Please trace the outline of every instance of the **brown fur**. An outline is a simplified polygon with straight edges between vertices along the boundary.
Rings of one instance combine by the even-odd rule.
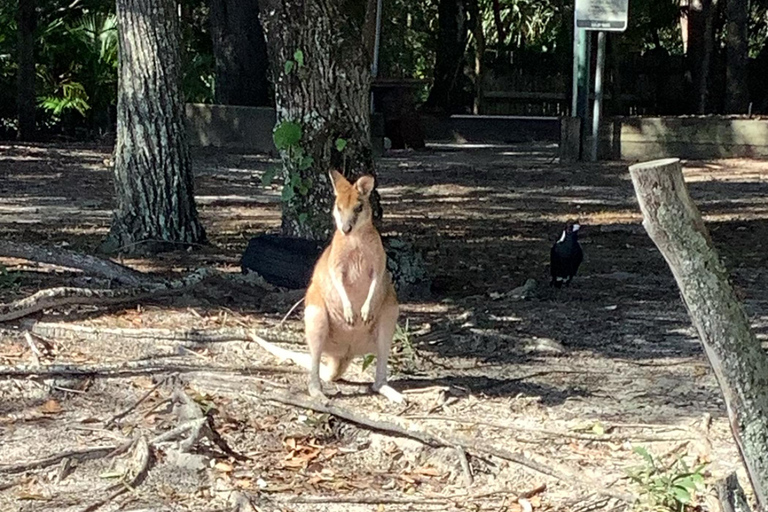
[[[328,373],[323,375],[323,380],[335,380],[341,377],[354,357],[371,353],[377,354],[376,378],[373,389],[393,400],[402,402],[402,396],[387,385],[386,365],[398,315],[398,305],[395,291],[386,269],[386,257],[379,234],[372,223],[372,214],[369,197],[374,185],[372,176],[363,176],[351,185],[339,172],[331,171],[335,194],[334,217],[337,227],[330,245],[322,254],[316,265],[305,298],[305,333],[312,360],[309,390],[314,397],[322,394],[319,378],[320,359],[323,354],[329,359]],[[343,297],[344,292],[348,298],[348,305]],[[371,284],[376,281],[371,295]]]

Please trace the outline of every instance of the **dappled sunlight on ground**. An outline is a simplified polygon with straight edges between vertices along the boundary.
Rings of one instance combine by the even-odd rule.
[[[715,476],[740,467],[720,395],[666,264],[644,232],[626,164],[620,162],[560,164],[552,144],[484,145],[430,144],[426,151],[390,151],[378,163],[384,234],[408,236],[423,251],[433,282],[431,298],[401,304],[401,326],[408,322],[408,333],[397,340],[391,366],[395,388],[414,392],[406,415],[429,417],[423,421],[439,432],[458,432],[580,470],[624,490],[624,468],[639,462],[630,445],[647,445],[655,453],[666,453],[681,444],[688,454],[705,452]],[[113,204],[110,148],[49,145],[0,145],[0,233],[2,237],[93,252],[107,232]],[[144,271],[177,276],[204,265],[228,272],[239,273],[239,257],[251,236],[280,229],[279,188],[261,186],[260,177],[275,162],[265,156],[195,150],[193,154],[198,208],[212,246],[122,262]],[[685,162],[685,176],[761,340],[768,342],[768,288],[768,201],[763,182],[768,179],[768,162],[735,159],[709,162]],[[138,307],[80,308],[40,315],[47,321],[70,321],[96,328],[231,328],[275,326],[297,299],[279,293],[251,296],[242,288],[215,290],[202,287],[193,293],[148,301]],[[219,396],[217,406],[237,420],[226,435],[259,455],[247,464],[248,478],[285,479],[293,485],[305,484],[312,476],[302,471],[275,468],[285,432],[296,427],[295,415],[273,406],[254,412]],[[171,358],[175,360],[240,364],[277,364],[273,358],[245,342],[179,348],[150,342],[115,348],[69,339],[62,353],[95,360]],[[544,507],[550,510],[570,510],[574,487],[507,465],[477,461],[476,490],[507,486],[523,490],[547,481]],[[579,219],[585,260],[571,287],[556,291],[548,287],[548,253],[567,219]],[[81,274],[2,258],[0,262],[21,273],[21,282],[0,290],[2,302],[25,296],[43,287],[72,284]],[[369,463],[329,460],[326,467],[354,481],[373,467],[394,467],[403,472],[410,452],[395,460],[390,449],[360,449]],[[347,381],[334,385],[345,405],[392,412],[380,399],[360,392],[373,373],[355,363]],[[127,404],[143,390],[100,381],[83,397],[68,398],[98,417],[115,406],[110,397],[122,393]],[[418,485],[416,493],[462,489],[460,473]],[[11,353],[25,362],[30,356],[23,342],[13,342],[13,350],[0,343],[0,358]],[[301,338],[301,309],[286,319],[286,329]],[[512,292],[531,278],[538,282],[533,292],[522,300]],[[611,439],[584,440],[598,421]],[[274,429],[246,424],[254,418],[274,418]],[[15,443],[0,458],[23,456],[23,443]],[[304,373],[295,371],[280,382],[303,385]],[[16,389],[14,410],[33,405]],[[705,434],[699,426],[707,414],[714,420]],[[0,405],[0,420],[12,414]],[[33,426],[38,435],[55,435]]]

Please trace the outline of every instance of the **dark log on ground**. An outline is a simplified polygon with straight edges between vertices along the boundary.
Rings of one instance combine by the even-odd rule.
[[[750,327],[748,319],[736,296],[702,219],[686,188],[679,159],[666,159],[629,166],[630,172],[644,219],[643,225],[651,238],[665,258],[676,280],[693,324],[696,329],[723,394],[731,428],[741,456],[744,461],[760,508],[767,506],[768,488],[768,357]]]
[[[259,274],[270,284],[291,289],[306,288],[309,284],[314,266],[323,249],[322,245],[316,241],[265,233],[251,239],[241,259],[241,267],[244,274],[250,270]]]
[[[264,234],[251,239],[241,259],[241,267],[243,274],[252,271],[258,273],[270,284],[291,289],[302,289],[308,286],[316,262],[323,250],[323,246],[315,241],[272,234]],[[420,253],[412,244],[397,238],[384,238],[383,242],[387,253],[387,266],[392,277],[400,299],[422,297],[429,294],[431,284],[427,274],[424,261]]]

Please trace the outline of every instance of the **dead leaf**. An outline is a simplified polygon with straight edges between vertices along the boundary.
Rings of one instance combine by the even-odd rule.
[[[523,512],[532,512],[533,508],[531,502],[527,499],[523,498],[519,498],[518,500],[518,504],[522,507]]]
[[[234,481],[235,487],[243,489],[247,489],[251,488],[252,484],[252,480],[249,478],[241,478]]]
[[[215,463],[214,468],[218,471],[226,473],[232,472],[234,468],[231,464],[221,461],[219,461]]]
[[[144,389],[149,389],[153,387],[155,383],[151,377],[141,376],[134,378],[132,382],[133,386]]]
[[[37,493],[30,492],[24,491],[20,491],[16,496],[17,499],[22,500],[30,500],[45,501],[49,501],[49,498],[41,494]]]
[[[436,477],[441,476],[442,473],[437,469],[433,467],[420,467],[412,471],[413,474],[428,476],[432,476]]]
[[[59,403],[56,400],[50,399],[43,404],[39,409],[44,414],[60,414],[63,410]]]

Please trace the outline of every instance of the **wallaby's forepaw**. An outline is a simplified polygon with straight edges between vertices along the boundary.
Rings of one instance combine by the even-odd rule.
[[[351,304],[348,304],[344,305],[344,312],[343,310],[344,318],[345,320],[348,325],[354,325],[355,321],[355,315],[353,310]]]
[[[364,303],[361,309],[361,317],[364,323],[368,324],[372,321],[372,317],[370,305],[367,301],[366,303]]]
[[[405,397],[400,393],[387,384],[384,384],[377,389],[374,384],[374,391],[380,394],[389,400],[395,403],[402,404],[406,402]]]

